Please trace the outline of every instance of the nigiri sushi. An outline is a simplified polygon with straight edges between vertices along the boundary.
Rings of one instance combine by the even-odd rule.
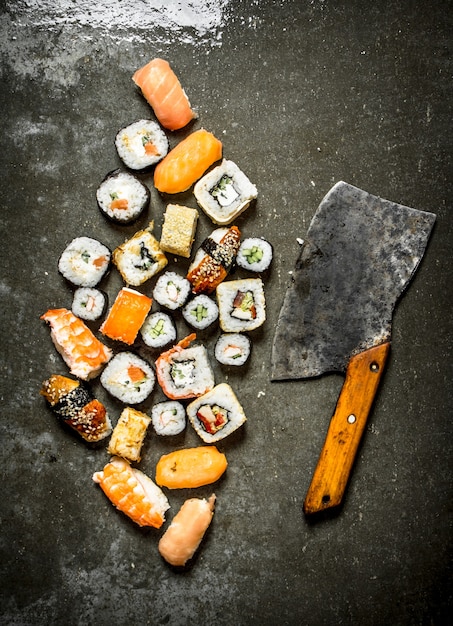
[[[98,375],[103,367],[113,356],[112,350],[99,341],[81,319],[77,318],[69,309],[62,308],[58,309],[50,309],[40,317],[51,326],[51,338],[56,348],[70,369],[71,374],[83,380],[87,380]]]
[[[161,192],[171,194],[179,193],[187,190],[199,179],[210,166],[222,157],[222,143],[211,133],[202,128],[192,133],[185,139],[175,146],[156,167],[154,174],[154,186]]]
[[[144,473],[132,467],[129,462],[119,457],[113,457],[102,471],[96,472],[93,476],[93,481],[98,483],[113,505],[140,526],[148,526],[160,528],[165,520],[165,513],[170,506],[167,498],[160,488]]]
[[[152,108],[159,122],[168,130],[178,130],[187,125],[196,115],[192,109],[187,96],[174,72],[166,60],[159,58],[155,58],[134,73],[132,79],[140,89],[143,95]]]
[[[209,499],[191,498],[185,501],[160,540],[158,544],[158,550],[162,557],[170,564],[176,566],[183,566],[193,557],[199,546],[213,518],[216,497],[213,493]]]
[[[101,402],[94,398],[87,386],[79,381],[60,375],[54,374],[42,383],[40,394],[45,398],[55,415],[79,434],[82,438],[91,443],[100,441],[112,433],[112,426],[105,407]]]
[[[227,469],[227,460],[225,454],[220,452],[216,447],[212,445],[187,448],[177,450],[165,455],[161,456],[156,466],[156,482],[159,486],[163,486],[171,489],[194,488],[213,483],[217,481]]]

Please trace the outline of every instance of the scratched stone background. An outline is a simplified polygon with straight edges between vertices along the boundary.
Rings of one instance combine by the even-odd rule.
[[[321,0],[221,0],[182,2],[163,0],[2,0],[0,12],[1,70],[0,108],[2,193],[1,198],[1,446],[2,456],[0,624],[9,626],[110,624],[231,625],[445,625],[451,610],[452,329],[451,316],[452,168],[452,5],[444,0],[434,3],[406,0],[395,3]],[[224,157],[234,160],[258,187],[258,200],[236,222],[244,237],[263,236],[275,247],[272,268],[264,277],[268,319],[254,335],[249,365],[240,373],[220,367],[211,356],[219,328],[198,335],[210,353],[217,381],[232,385],[248,417],[245,427],[218,445],[228,458],[228,471],[217,484],[197,489],[169,492],[169,521],[187,496],[218,495],[214,520],[192,564],[177,572],[162,560],[156,548],[162,530],[140,528],[112,507],[91,477],[109,460],[104,444],[92,448],[60,426],[39,394],[41,382],[52,373],[68,373],[39,317],[50,307],[71,307],[72,291],[57,272],[58,257],[71,239],[83,235],[95,237],[113,249],[152,219],[158,237],[167,201],[152,186],[152,174],[142,177],[151,189],[151,209],[136,226],[112,227],[96,208],[95,191],[106,173],[120,166],[113,142],[118,129],[153,112],[131,82],[133,71],[157,55],[168,59],[179,77],[199,117],[189,128],[168,135],[171,147],[193,130],[204,126],[222,140]],[[323,196],[340,179],[387,199],[438,215],[427,251],[414,280],[395,310],[391,353],[341,509],[319,521],[304,517],[302,505],[343,380],[340,374],[283,383],[269,381],[271,345],[280,306],[310,220]],[[150,428],[139,467],[151,477],[162,453],[202,443],[190,426],[177,440],[161,439]],[[106,405],[115,424],[122,407],[95,380],[92,390]],[[114,269],[102,285],[111,302],[123,282]],[[194,250],[215,227],[201,211]],[[197,207],[191,190],[170,200]],[[158,387],[141,408],[146,411],[164,396]],[[186,261],[171,258],[170,267],[184,273]],[[179,339],[190,331],[177,315]],[[154,279],[141,288],[150,295]]]

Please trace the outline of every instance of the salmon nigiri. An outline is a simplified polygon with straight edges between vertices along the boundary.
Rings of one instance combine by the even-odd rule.
[[[171,489],[193,488],[198,487],[216,482],[225,472],[228,464],[225,454],[220,452],[215,446],[199,446],[192,448],[185,448],[173,451],[165,455],[161,456],[156,466],[156,483],[161,486]]]
[[[158,121],[168,130],[178,130],[187,125],[196,115],[192,109],[187,96],[175,74],[166,60],[155,58],[144,66],[136,71],[132,78],[136,85],[140,88],[143,95],[153,109]]]
[[[56,348],[70,369],[72,374],[83,380],[87,380],[98,375],[105,363],[109,361],[113,355],[112,350],[98,340],[84,322],[67,309],[50,309],[40,317],[51,326],[51,338]]]
[[[154,174],[154,185],[161,192],[172,194],[185,191],[203,175],[206,170],[222,157],[222,143],[211,133],[203,128],[192,133],[185,139],[175,146],[156,167]]]
[[[93,476],[93,481],[99,484],[104,493],[117,508],[124,513],[140,526],[148,526],[160,528],[165,520],[165,513],[170,506],[167,498],[160,488],[144,473],[134,468],[124,459],[114,456],[102,471],[96,472]]]

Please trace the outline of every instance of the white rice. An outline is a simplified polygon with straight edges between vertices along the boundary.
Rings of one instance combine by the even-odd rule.
[[[154,388],[155,380],[155,375],[150,365],[140,357],[130,352],[121,352],[112,358],[102,373],[100,380],[102,385],[110,394],[126,404],[136,404],[141,402],[146,399]],[[133,382],[129,376],[128,369],[130,366],[137,367],[143,371],[144,375],[143,381]]]
[[[214,387],[214,375],[210,365],[206,348],[199,344],[198,346],[190,347],[172,352],[170,356],[162,356],[156,362],[156,368],[159,381],[165,395],[171,399],[178,400],[199,396]]]
[[[189,281],[184,277],[175,272],[167,271],[158,278],[153,293],[153,298],[160,304],[171,310],[175,310],[184,305],[190,293],[191,286]]]
[[[223,333],[217,340],[214,351],[216,359],[221,363],[225,365],[236,366],[242,366],[249,358],[251,347],[251,341],[247,336],[240,333]]]
[[[172,436],[181,433],[184,429],[186,425],[186,414],[184,406],[179,401],[165,401],[152,406],[151,416],[154,429],[158,435]]]
[[[216,289],[216,293],[219,310],[219,321],[222,331],[226,332],[242,332],[254,330],[263,324],[266,318],[264,288],[261,278],[253,278],[251,279],[243,279],[232,281],[225,281],[219,284]],[[234,305],[238,296],[244,297],[244,307]],[[249,306],[245,306],[246,302],[249,302]]]
[[[58,264],[58,268],[60,272],[68,281],[77,286],[86,287],[95,287],[100,281],[109,267],[111,256],[110,250],[100,242],[92,238],[82,236],[72,240],[61,255]]]
[[[85,287],[80,287],[75,290],[72,305],[72,312],[81,319],[88,321],[94,321],[100,318],[107,308],[107,298],[105,293],[95,288]]]
[[[135,286],[141,285],[159,272],[167,265],[168,261],[161,249],[158,242],[152,234],[153,226],[153,221],[147,228],[137,232],[128,240],[116,248],[113,252],[113,261],[127,284]]]
[[[244,269],[255,272],[262,272],[269,268],[273,255],[273,249],[271,244],[263,238],[246,238],[241,244],[236,259],[237,264]]]
[[[161,312],[155,312],[148,316],[140,331],[143,341],[148,347],[155,348],[161,348],[175,341],[176,337],[176,329],[173,320],[168,314]]]
[[[117,170],[108,175],[97,189],[96,196],[99,207],[102,213],[112,220],[119,223],[130,223],[138,218],[143,211],[148,206],[150,199],[150,193],[148,189],[140,180],[130,173]],[[127,200],[128,206],[126,209],[112,208],[112,201],[117,200]]]
[[[182,311],[182,314],[186,322],[191,326],[199,330],[205,329],[218,319],[219,312],[217,304],[209,296],[201,294],[190,300],[184,307]]]
[[[168,153],[168,139],[158,123],[150,120],[139,120],[120,130],[116,136],[115,140],[115,144],[118,154],[127,167],[134,170],[140,170],[152,166],[162,159]],[[145,149],[145,146],[148,142],[153,144],[156,150],[154,154],[148,154]]]

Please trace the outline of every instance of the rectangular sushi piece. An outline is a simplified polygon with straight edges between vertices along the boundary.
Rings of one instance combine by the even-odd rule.
[[[226,437],[239,428],[247,419],[242,407],[231,387],[225,383],[221,383],[203,395],[194,400],[188,405],[186,410],[190,422],[197,433],[205,443],[214,443]]]
[[[215,224],[226,225],[230,223],[244,211],[257,196],[257,188],[239,168],[233,161],[224,159],[221,164],[211,170],[197,182],[194,188],[194,194],[199,205]]]
[[[194,240],[198,219],[198,212],[196,209],[174,204],[169,204],[166,209],[164,216],[160,245],[164,251],[184,257],[189,258],[191,253],[192,245]]]
[[[123,287],[119,292],[107,316],[100,328],[100,332],[111,339],[121,341],[129,345],[133,344],[152,306],[152,299],[142,293],[127,287]]]
[[[109,454],[115,456],[119,456],[130,461],[140,462],[141,458],[141,450],[146,433],[151,420],[149,416],[142,412],[130,407],[126,407],[122,412],[113,432],[109,442],[108,449]]]
[[[216,294],[219,310],[219,322],[221,329],[225,332],[231,332],[236,333],[254,330],[264,323],[266,318],[264,289],[262,280],[258,278],[242,279],[223,282],[217,286]]]
[[[132,238],[128,240],[115,249],[112,254],[112,259],[126,284],[134,286],[139,286],[163,269],[167,265],[168,261],[153,233],[154,222],[150,222],[148,227],[134,234]]]

